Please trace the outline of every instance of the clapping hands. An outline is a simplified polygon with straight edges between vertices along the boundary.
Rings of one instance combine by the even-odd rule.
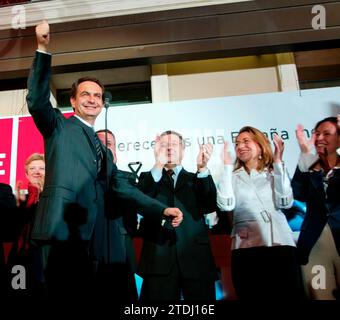
[[[154,153],[155,159],[155,166],[161,169],[168,163],[167,148],[161,144],[160,136],[158,135],[157,134],[155,141]]]
[[[197,157],[197,170],[201,172],[202,171],[206,170],[209,159],[210,160],[213,150],[213,145],[209,143],[207,144],[200,144],[199,147],[199,153]]]
[[[283,153],[284,149],[284,143],[281,137],[276,133],[275,133],[273,137],[274,151],[273,157],[275,163],[279,163],[282,162]]]
[[[311,153],[314,147],[315,139],[315,133],[313,133],[311,139],[307,139],[307,138],[304,133],[304,129],[303,125],[299,124],[297,125],[296,134],[297,139],[301,152],[306,154]],[[338,124],[339,122],[339,115],[338,117]]]

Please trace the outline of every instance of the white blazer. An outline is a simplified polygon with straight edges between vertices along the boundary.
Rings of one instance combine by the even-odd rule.
[[[260,172],[252,170],[249,175],[243,167],[233,172],[234,165],[225,165],[223,174],[217,189],[217,203],[219,208],[223,211],[233,211],[232,249],[246,248],[260,246],[268,246],[285,245],[296,246],[293,237],[293,233],[288,224],[286,217],[280,210],[280,208],[290,208],[293,203],[293,195],[288,174],[282,163],[274,163],[274,169],[271,173],[266,169]]]

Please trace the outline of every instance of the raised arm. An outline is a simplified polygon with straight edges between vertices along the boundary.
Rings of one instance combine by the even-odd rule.
[[[229,149],[228,143],[225,141],[223,152],[223,163],[224,165],[222,175],[217,188],[217,205],[221,211],[232,211],[235,207],[235,197],[232,185],[232,174],[234,167],[232,163],[232,158]]]
[[[307,138],[304,133],[304,127],[300,124],[297,125],[296,134],[297,141],[301,150],[298,162],[298,166],[301,172],[307,172],[310,166],[319,158],[317,155],[313,154],[314,145],[315,141],[315,133],[313,133],[311,139],[307,139]]]
[[[49,27],[48,22],[44,21],[36,26],[37,49],[28,81],[28,94],[26,98],[29,111],[32,116],[37,127],[43,136],[47,137],[51,135],[56,125],[57,111],[52,106],[50,102],[50,89],[49,85],[51,73],[51,55],[47,53],[50,36],[49,35]]]
[[[160,141],[160,137],[157,135],[155,140],[154,155],[155,159],[155,163],[153,167],[150,172],[142,173],[140,177],[138,185],[139,189],[143,191],[143,192],[151,197],[155,197],[159,190],[159,187],[162,176],[162,172],[164,167],[167,162],[166,147],[162,146]]]
[[[213,150],[213,145],[209,143],[207,144],[199,145],[199,153],[197,157],[197,170],[200,174],[201,173],[207,170],[207,166],[212,154]]]
[[[282,160],[284,149],[284,145],[283,141],[279,135],[275,134],[273,139],[274,147],[274,165],[273,163],[274,171],[274,187],[275,203],[278,208],[290,208],[293,203],[293,194],[288,173],[284,165]]]
[[[214,182],[210,174],[210,172],[207,166],[212,154],[213,150],[213,144],[205,144],[203,145],[199,145],[199,152],[197,158],[197,164],[196,187],[196,192],[198,200],[203,210],[203,213],[210,213],[216,211],[216,187]]]

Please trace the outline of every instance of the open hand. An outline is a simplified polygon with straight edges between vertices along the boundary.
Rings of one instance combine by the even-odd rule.
[[[213,149],[213,145],[209,143],[207,144],[199,144],[199,153],[197,157],[197,167],[198,171],[202,171],[206,169],[209,160],[210,160]]]
[[[296,131],[296,135],[299,146],[302,153],[312,153],[315,141],[315,133],[313,133],[311,139],[307,139],[307,138],[304,133],[304,129],[303,125],[299,124],[298,125]]]
[[[283,153],[284,149],[284,143],[281,137],[276,133],[275,132],[273,140],[274,146],[274,153],[273,158],[274,156],[274,162],[279,163],[277,162],[282,162]]]
[[[155,166],[161,169],[165,166],[164,165],[168,163],[167,151],[166,147],[162,146],[159,135],[157,135],[155,141],[154,151],[155,161],[156,162]]]

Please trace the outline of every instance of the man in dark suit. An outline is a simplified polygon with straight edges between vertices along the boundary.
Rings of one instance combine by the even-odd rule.
[[[156,163],[150,172],[141,174],[139,185],[142,191],[165,204],[171,206],[178,206],[183,213],[183,221],[179,228],[174,229],[165,218],[162,224],[156,223],[145,216],[141,225],[144,240],[139,268],[139,273],[144,278],[140,297],[143,301],[166,300],[178,300],[182,295],[185,300],[215,300],[214,282],[216,278],[216,270],[210,246],[208,232],[204,219],[204,214],[215,211],[216,207],[216,190],[214,182],[207,168],[207,164],[212,152],[212,145],[201,145],[197,161],[197,174],[187,172],[181,165],[185,147],[185,143],[181,135],[173,131],[166,131],[156,138],[155,151],[155,157]]]
[[[20,217],[20,213],[17,208],[14,194],[13,194],[11,186],[3,183],[0,183],[0,224],[0,294],[8,294],[9,292],[11,279],[9,277],[10,273],[6,264],[6,260],[4,246],[4,242],[13,242],[17,238],[18,234],[18,221]]]
[[[98,292],[107,292],[111,294],[121,301],[138,301],[137,289],[134,275],[137,270],[137,266],[135,252],[132,239],[136,232],[137,226],[137,213],[129,203],[120,201],[112,193],[107,200],[113,204],[105,207],[108,209],[107,215],[99,215],[96,222],[96,230],[97,236],[94,244],[95,252],[98,262],[98,268],[96,286]],[[108,149],[113,155],[112,159],[114,164],[117,164],[116,145],[116,139],[113,133],[109,130],[102,129],[96,132],[100,140]],[[120,171],[127,180],[132,184],[136,185],[136,177],[130,172],[124,171]]]
[[[45,185],[37,209],[32,232],[32,239],[40,250],[45,271],[47,286],[51,294],[61,294],[71,296],[76,293],[86,295],[91,287],[97,264],[93,256],[93,243],[96,237],[95,226],[97,217],[105,212],[103,181],[109,175],[109,186],[116,197],[133,203],[136,208],[151,219],[160,222],[163,216],[172,217],[172,226],[177,227],[182,219],[182,214],[178,208],[168,208],[163,204],[147,197],[125,179],[113,163],[111,153],[109,153],[107,167],[104,158],[105,151],[93,129],[94,121],[103,108],[103,87],[99,80],[89,77],[82,78],[72,85],[70,102],[75,112],[75,116],[66,119],[58,109],[54,109],[49,101],[50,93],[49,84],[51,72],[51,55],[47,53],[50,36],[48,23],[44,21],[36,27],[36,32],[38,47],[28,83],[28,90],[27,101],[30,112],[38,129],[44,137],[46,168]]]
[[[7,241],[11,241],[14,236],[15,238],[16,232],[16,221],[17,215],[16,202],[14,194],[13,194],[11,186],[0,182],[0,210],[1,214],[0,219],[1,217],[0,224],[0,241],[3,242]]]

